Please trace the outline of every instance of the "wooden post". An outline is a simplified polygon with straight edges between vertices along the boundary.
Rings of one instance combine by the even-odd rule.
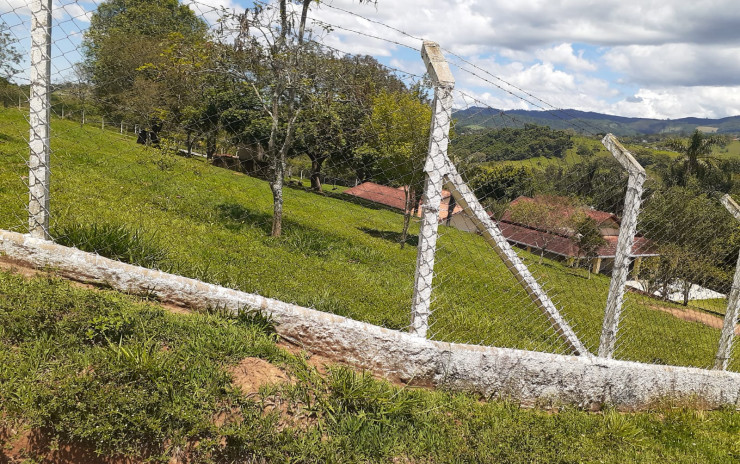
[[[442,197],[442,189],[448,166],[447,150],[449,141],[449,131],[452,118],[452,92],[455,82],[445,58],[437,43],[425,41],[422,47],[422,57],[435,88],[435,93],[429,143],[429,149],[424,168],[426,178],[422,210],[422,220],[420,228],[411,315],[410,332],[424,338],[428,331],[436,245],[438,235],[439,213]]]
[[[715,357],[714,369],[726,370],[731,357],[737,321],[740,316],[740,256],[739,256],[733,281],[732,287],[728,296],[727,307],[717,353]],[[727,194],[720,199],[725,208],[740,222],[740,206]]]
[[[31,70],[30,75],[30,131],[29,146],[30,150],[29,165],[29,232],[33,237],[49,240],[49,230],[50,134],[50,91],[51,69],[51,14],[52,0],[33,0],[32,5],[32,39],[30,59]]]
[[[614,354],[624,297],[626,281],[628,277],[632,251],[637,224],[637,220],[641,204],[644,183],[647,177],[644,169],[635,159],[630,152],[621,145],[614,135],[608,133],[602,141],[605,146],[629,174],[627,191],[625,199],[624,213],[621,221],[613,270],[602,329],[598,354],[600,357],[611,358]]]

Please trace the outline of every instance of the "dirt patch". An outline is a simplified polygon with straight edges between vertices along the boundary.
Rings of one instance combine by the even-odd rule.
[[[322,375],[326,374],[328,366],[335,364],[345,364],[340,361],[318,354],[309,352],[305,349],[283,340],[281,340],[277,345],[295,356],[305,359],[306,363],[310,366],[315,368]]]
[[[0,434],[2,447],[0,447],[0,464],[11,464],[27,462],[50,464],[137,464],[143,461],[122,457],[108,457],[98,456],[92,447],[77,443],[69,444],[57,443],[47,434],[39,430],[30,430],[26,429],[18,432],[5,430]]]
[[[647,306],[652,309],[670,314],[675,317],[690,322],[697,322],[712,328],[718,329],[722,329],[725,319],[699,311],[691,309],[684,309],[674,308],[652,304]],[[735,334],[740,336],[740,324],[736,324],[735,329]]]
[[[43,274],[47,274],[42,271],[32,268],[21,262],[8,257],[0,255],[0,270],[2,270],[17,274],[30,279],[37,276]]]
[[[233,384],[249,395],[256,394],[263,385],[285,383],[291,381],[286,373],[277,367],[266,361],[259,358],[250,357],[242,360],[236,365],[229,368],[228,370],[232,376]]]

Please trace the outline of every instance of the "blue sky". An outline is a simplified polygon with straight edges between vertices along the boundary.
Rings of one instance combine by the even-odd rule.
[[[427,0],[378,0],[376,5],[359,4],[356,0],[328,0],[311,12],[312,19],[338,26],[320,40],[344,52],[371,54],[387,65],[418,75],[424,71],[418,52],[421,38],[437,41],[448,53],[457,81],[457,89],[469,98],[456,98],[458,106],[480,102],[500,109],[531,108],[532,99],[516,87],[553,107],[595,111],[628,116],[670,118],[691,116],[716,117],[740,115],[740,10],[733,0],[656,1],[614,0],[455,0],[431,2]],[[80,59],[77,48],[96,2],[83,0],[55,0],[54,66],[58,81],[71,76],[72,64]],[[28,50],[28,0],[0,0],[0,16],[19,42],[20,50]],[[241,0],[186,0],[197,13],[215,22],[221,8],[241,10],[252,2]]]

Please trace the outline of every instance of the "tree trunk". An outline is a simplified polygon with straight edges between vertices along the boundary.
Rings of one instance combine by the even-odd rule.
[[[453,213],[456,206],[456,202],[455,197],[451,194],[450,194],[447,211],[447,214],[445,224],[446,226],[450,226]]]
[[[187,156],[188,158],[192,157],[192,146],[193,144],[192,133],[191,131],[187,131],[187,140],[186,144],[187,148]]]
[[[285,164],[284,159],[280,159],[280,157],[276,157],[274,161],[273,170],[274,176],[270,185],[273,197],[273,221],[272,225],[271,236],[277,237],[281,236],[282,230],[283,202],[283,176],[285,168]]]
[[[320,176],[323,162],[325,158],[316,158],[311,160],[312,164],[310,180],[311,180],[311,189],[317,192],[322,192],[322,185]]]
[[[684,281],[683,286],[683,306],[688,306],[689,299],[690,295],[690,291],[692,286],[691,282],[687,281]]]
[[[215,134],[211,133],[206,136],[206,155],[208,160],[212,160],[217,149],[216,142],[216,138]]]

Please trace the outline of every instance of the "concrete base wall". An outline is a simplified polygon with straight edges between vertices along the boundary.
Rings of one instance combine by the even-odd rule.
[[[740,405],[740,374],[681,367],[662,366],[588,357],[567,356],[528,351],[437,342],[338,316],[162,272],[129,265],[18,233],[0,231],[0,253],[28,266],[49,269],[61,276],[83,282],[104,284],[124,292],[139,294],[155,294],[160,300],[193,308],[224,307],[234,310],[246,307],[261,310],[275,320],[279,335],[291,342],[328,357],[370,370],[394,380],[415,384],[434,386],[510,398],[526,403],[561,403],[589,407],[611,404],[624,409],[637,409],[666,398],[699,400],[705,406]]]

